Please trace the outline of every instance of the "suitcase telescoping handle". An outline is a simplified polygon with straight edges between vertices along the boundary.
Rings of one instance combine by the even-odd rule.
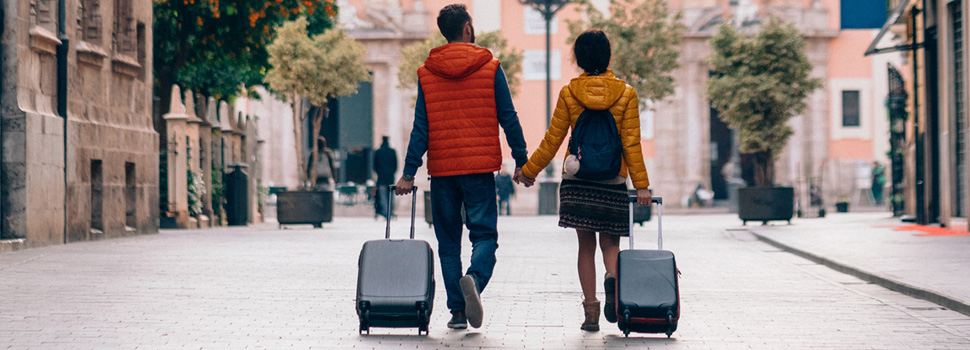
[[[391,212],[392,202],[394,194],[396,187],[395,185],[389,185],[387,204],[386,208],[387,212],[386,219],[387,217],[386,235],[385,239],[390,239],[390,219],[392,215]],[[413,185],[412,190],[411,220],[410,233],[410,239],[414,239],[415,233],[415,220],[416,202],[418,187]]]
[[[630,233],[629,235],[630,249],[634,249],[634,236],[633,232],[634,220],[634,206],[637,202],[637,195],[629,195],[629,227]],[[663,250],[662,245],[663,241],[662,236],[662,197],[652,197],[652,203],[658,203],[658,213],[657,217],[658,227],[658,250]]]

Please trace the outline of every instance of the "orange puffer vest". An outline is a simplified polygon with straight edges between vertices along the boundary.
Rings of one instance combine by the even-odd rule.
[[[499,61],[493,58],[489,50],[468,43],[451,43],[432,50],[424,65],[417,70],[424,97],[429,125],[427,170],[431,176],[448,176],[494,172],[500,169],[502,160],[494,87]]]

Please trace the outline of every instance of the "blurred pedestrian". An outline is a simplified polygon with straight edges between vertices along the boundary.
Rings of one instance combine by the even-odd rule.
[[[512,177],[506,170],[504,166],[503,167],[496,176],[495,180],[496,186],[496,191],[498,199],[498,212],[500,216],[504,210],[506,216],[510,216],[510,198],[515,196],[515,188]]]
[[[332,190],[332,181],[334,165],[333,164],[333,151],[327,147],[327,141],[323,136],[319,136],[317,142],[317,157],[315,160],[314,165],[316,172],[316,176],[314,184],[314,190]]]
[[[377,177],[375,185],[376,195],[374,199],[375,213],[375,218],[379,215],[387,218],[393,215],[393,198],[391,198],[390,208],[388,207],[389,193],[389,188],[394,182],[398,165],[396,150],[389,146],[389,136],[383,136],[381,145],[374,155],[373,167]]]
[[[599,331],[600,302],[596,298],[596,267],[595,258],[598,239],[606,271],[604,286],[606,293],[604,312],[608,322],[616,322],[615,297],[615,279],[620,237],[629,235],[629,222],[627,178],[629,176],[636,191],[638,205],[649,206],[652,201],[649,189],[649,181],[640,144],[639,100],[634,89],[608,70],[611,53],[610,41],[603,31],[588,30],[577,37],[573,47],[575,62],[585,72],[561,89],[554,115],[542,141],[521,171],[527,177],[533,179],[549,164],[568,135],[569,130],[575,130],[577,121],[585,110],[608,110],[619,132],[622,156],[619,171],[613,178],[601,181],[584,180],[574,176],[578,172],[564,168],[560,190],[559,226],[576,229],[578,240],[578,271],[583,298],[582,305],[586,315],[580,329],[587,331]],[[567,152],[567,159],[576,158]]]
[[[873,163],[871,185],[871,192],[877,206],[882,206],[884,198],[883,193],[886,181],[887,181],[885,173],[885,166],[878,161],[874,161]]]
[[[475,45],[475,33],[471,17],[462,3],[445,6],[439,13],[436,24],[448,43],[433,49],[418,71],[418,85],[414,119],[402,176],[397,183],[396,195],[405,195],[413,191],[414,175],[423,162],[422,158],[427,152],[427,167],[431,180],[432,213],[443,280],[447,294],[447,306],[453,315],[446,325],[454,330],[481,326],[484,313],[480,294],[489,282],[496,262],[497,236],[497,205],[495,199],[494,172],[500,169],[503,160],[499,129],[501,125],[516,165],[515,179],[521,179],[521,167],[527,160],[527,151],[518,117],[513,105],[504,70],[489,49]],[[463,277],[461,255],[463,207],[472,248],[470,265]]]

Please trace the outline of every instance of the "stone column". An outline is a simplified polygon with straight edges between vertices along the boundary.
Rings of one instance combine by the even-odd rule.
[[[173,85],[170,109],[163,117],[166,125],[168,150],[167,157],[167,174],[168,192],[167,215],[175,218],[176,228],[188,228],[189,222],[187,195],[187,146],[185,142],[188,116],[185,107],[182,103],[181,92],[177,85]]]
[[[232,134],[233,164],[237,164],[246,163],[245,156],[243,149],[243,140],[245,132],[245,125],[244,125],[242,113],[240,112],[234,120],[235,124]]]
[[[194,98],[191,91],[186,91],[185,95],[187,120],[186,134],[187,154],[187,168],[194,176],[201,175],[201,167],[199,159],[201,158],[200,135],[199,137],[200,130],[199,126],[204,121],[195,114],[197,110],[194,103]],[[202,220],[203,213],[200,211],[194,214],[190,208],[189,228],[198,228]],[[187,183],[191,185],[194,179],[187,177]],[[201,191],[206,188],[200,186]],[[196,199],[201,202],[201,198]],[[188,189],[186,194],[189,195]]]
[[[257,223],[261,222],[259,210],[259,197],[258,178],[260,175],[260,170],[257,163],[257,148],[258,138],[256,134],[256,129],[257,125],[253,117],[247,115],[243,123],[244,126],[243,145],[242,145],[246,159],[242,161],[248,165],[249,172],[248,185],[249,213],[248,217],[251,223]]]
[[[231,114],[228,103],[222,100],[219,104],[219,119],[221,127],[221,132],[222,142],[220,146],[222,151],[221,158],[221,163],[223,166],[223,170],[225,173],[227,167],[234,163],[233,142],[233,128],[231,118]]]
[[[202,197],[202,213],[199,218],[199,223],[201,227],[212,227],[211,217],[213,217],[212,202],[212,128],[208,114],[208,106],[197,109],[205,112],[200,115],[196,115],[202,120],[198,125],[198,133],[199,139],[198,143],[199,155],[198,163],[204,184],[205,192]],[[206,105],[205,100],[200,100],[200,104]]]
[[[214,99],[210,97],[207,102],[206,118],[211,125],[210,143],[209,150],[211,169],[210,183],[218,183],[220,187],[224,186],[222,181],[224,166],[222,159],[222,128],[217,110],[217,105]],[[210,195],[210,200],[212,204],[212,213],[211,220],[214,226],[221,226],[224,214],[223,197],[217,197]]]

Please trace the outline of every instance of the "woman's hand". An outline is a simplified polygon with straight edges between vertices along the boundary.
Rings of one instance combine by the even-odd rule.
[[[642,206],[649,206],[652,201],[652,197],[649,188],[641,188],[637,190],[637,203]]]

